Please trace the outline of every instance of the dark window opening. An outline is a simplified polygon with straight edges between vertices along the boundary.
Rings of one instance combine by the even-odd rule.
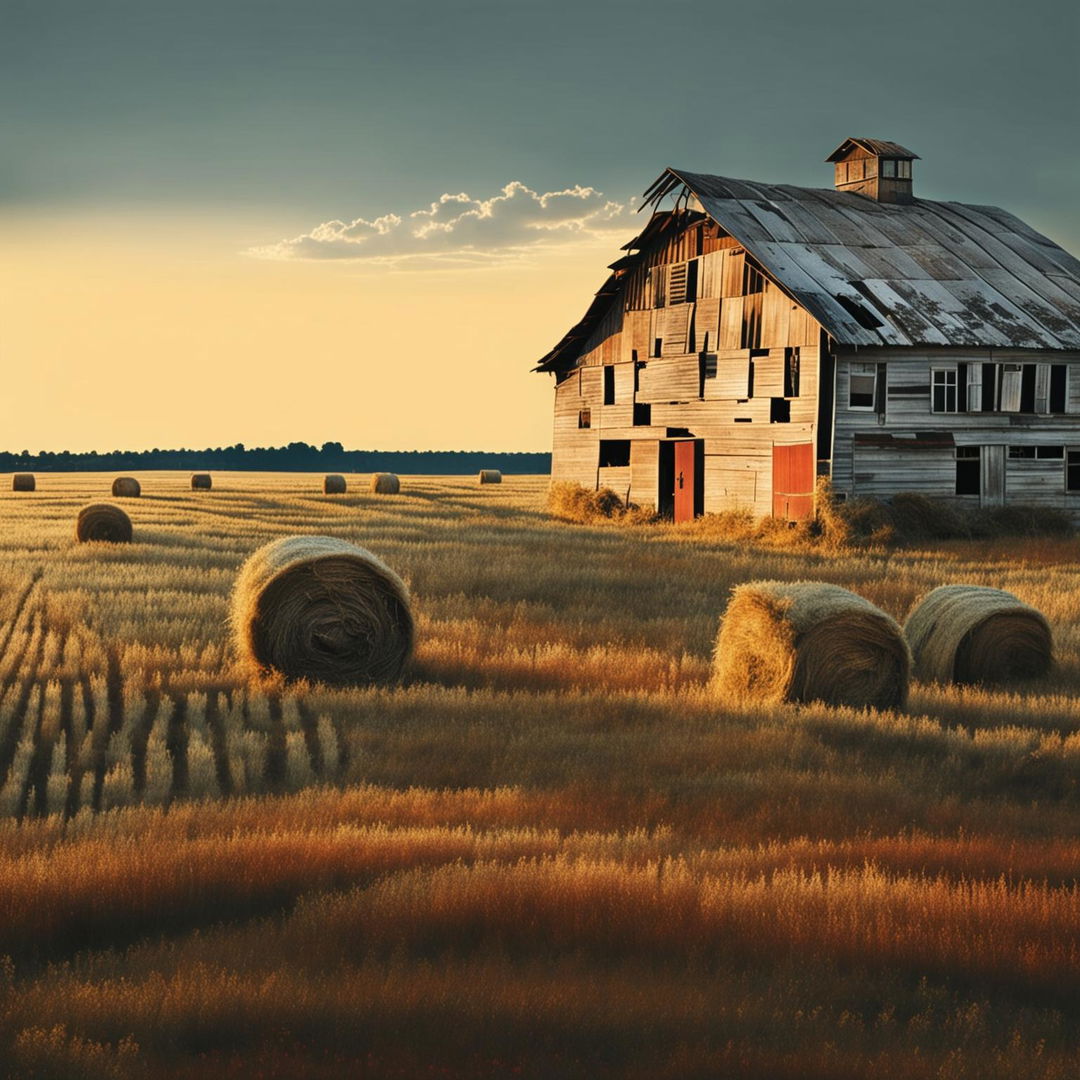
[[[744,262],[743,279],[743,295],[748,295],[763,292],[765,287],[765,278],[763,274],[747,260]]]
[[[634,363],[638,363],[638,350],[632,348],[631,353],[631,359]]]
[[[857,409],[873,409],[878,399],[877,387],[878,377],[878,365],[862,363],[853,363],[850,368],[849,377],[849,407]]]
[[[934,369],[932,373],[932,412],[939,413],[951,413],[957,411],[957,371],[949,369]]]
[[[578,425],[579,429],[586,429],[591,427],[591,410],[587,408],[579,410],[578,421]]]
[[[1080,451],[1076,450],[1069,450],[1067,453],[1066,464],[1066,491],[1071,492],[1080,492]]]
[[[715,379],[717,374],[717,356],[703,354],[699,356],[699,397],[704,398],[705,390],[705,382],[709,379]]]
[[[791,402],[784,398],[770,398],[770,423],[786,423],[790,422]]]
[[[633,407],[633,426],[649,426],[651,423],[651,404],[643,403],[635,403]]]
[[[1040,446],[1036,448],[1036,457],[1039,459],[1054,459],[1061,460],[1064,456],[1064,447],[1060,446]]]
[[[662,339],[657,337],[654,342],[652,357],[660,357],[662,348]]]
[[[606,365],[603,369],[603,405],[611,405],[615,403],[615,369],[613,365]]]
[[[600,440],[599,445],[599,467],[621,467],[630,465],[630,440]]]
[[[749,417],[735,417],[734,420],[735,423],[751,423],[753,418]]]
[[[698,273],[698,263],[695,259],[686,264],[686,276],[685,299],[689,302],[697,300]]]
[[[1012,460],[1025,459],[1035,460],[1036,454],[1036,448],[1033,446],[1008,446],[1008,458]]]
[[[1067,409],[1067,365],[1061,364],[1053,364],[1050,370],[1049,407],[1050,413],[1065,413]]]
[[[784,397],[799,397],[800,359],[800,350],[797,346],[793,348],[785,348],[784,383]]]
[[[1036,364],[1025,364],[1022,371],[1019,409],[1020,413],[1034,413],[1036,409],[1035,395],[1036,385]]]
[[[1080,492],[1080,450],[1074,450],[1070,449],[1067,454],[1066,467],[1066,492]]]
[[[957,390],[956,395],[958,412],[967,412],[968,388],[968,365],[960,362],[957,366]]]
[[[980,495],[981,464],[979,447],[957,447],[956,452],[956,495]]]
[[[747,397],[748,399],[754,397],[754,362],[752,358],[748,362]]]

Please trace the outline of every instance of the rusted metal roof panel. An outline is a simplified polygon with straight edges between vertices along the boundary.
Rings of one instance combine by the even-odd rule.
[[[910,204],[884,204],[854,193],[758,183],[669,169],[692,192],[707,213],[734,238],[842,344],[860,345],[1005,347],[1074,350],[1080,342],[1080,261],[1002,209],[920,199]]]

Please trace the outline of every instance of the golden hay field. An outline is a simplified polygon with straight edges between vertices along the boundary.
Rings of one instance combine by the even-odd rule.
[[[615,527],[556,523],[543,512],[545,479],[404,478],[401,496],[321,494],[321,475],[215,474],[213,491],[191,491],[187,474],[142,474],[142,498],[121,501],[136,525],[132,546],[75,545],[71,535],[78,507],[107,498],[111,475],[39,475],[36,494],[0,494],[0,1060],[11,1077],[788,1077],[847,1078],[1075,1077],[1080,1069],[1080,577],[1076,541],[988,541],[890,553],[756,548],[717,540],[707,525]],[[941,583],[967,581],[1004,587],[1047,613],[1058,636],[1059,670],[1023,692],[915,687],[905,714],[741,706],[714,700],[706,688],[718,619],[733,584],[758,578],[825,580],[852,588],[901,619],[915,597]],[[339,536],[372,549],[410,582],[417,619],[418,652],[402,687],[347,691],[252,682],[231,660],[226,622],[230,587],[245,556],[268,539],[305,531]]]

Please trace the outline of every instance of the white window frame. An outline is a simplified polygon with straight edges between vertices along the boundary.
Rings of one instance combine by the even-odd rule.
[[[876,412],[877,390],[878,392],[877,381],[878,372],[876,363],[852,362],[849,367],[848,378],[848,409],[854,411]],[[852,404],[852,386],[853,380],[856,376],[863,377],[871,376],[871,401],[870,405]]]
[[[936,366],[931,368],[931,388],[930,407],[932,413],[943,414],[957,412],[958,398],[958,378],[957,367],[953,366]],[[944,391],[944,408],[938,409],[935,401],[939,375],[944,377],[941,384]],[[949,408],[949,390],[952,390],[952,407]],[[951,375],[951,385],[948,379]]]

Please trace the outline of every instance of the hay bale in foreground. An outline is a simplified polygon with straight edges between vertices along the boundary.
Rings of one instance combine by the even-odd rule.
[[[191,475],[191,490],[212,490],[212,476],[208,473],[196,473]]]
[[[113,497],[138,497],[141,492],[141,487],[139,483],[135,478],[129,477],[119,477],[113,480],[112,489]]]
[[[337,474],[329,474],[324,477],[323,486],[323,494],[344,494],[347,490],[347,484],[344,476]]]
[[[792,583],[774,581],[745,583],[734,590],[718,634],[714,660],[713,689],[731,702],[817,702],[858,707],[900,708],[906,703],[911,663],[909,650],[899,626],[891,617],[860,596],[834,585],[810,582]]]
[[[1053,664],[1053,641],[1049,625],[1044,615],[1008,592],[990,587],[971,585],[949,585],[934,589],[914,605],[905,623],[904,631],[913,654],[916,676],[927,681],[969,683],[997,683],[1043,676]]]
[[[19,492],[32,492],[36,490],[36,479],[34,474],[26,473],[15,473],[12,478],[12,490]]]
[[[400,491],[400,482],[398,476],[392,473],[375,473],[371,479],[370,489],[373,493],[384,494],[398,494]]]
[[[76,523],[76,539],[80,542],[101,542],[126,543],[132,540],[133,531],[131,520],[122,509],[114,505],[101,503],[87,506],[80,511]]]
[[[289,680],[303,679],[345,686],[397,681],[412,650],[414,630],[407,589],[398,575],[367,550],[339,539],[322,536],[293,536],[274,541],[254,552],[241,569],[234,588],[230,618],[239,656],[264,672],[279,671]]]
[[[479,484],[499,484],[503,481],[501,471],[493,469],[484,469],[479,472],[478,480]]]

